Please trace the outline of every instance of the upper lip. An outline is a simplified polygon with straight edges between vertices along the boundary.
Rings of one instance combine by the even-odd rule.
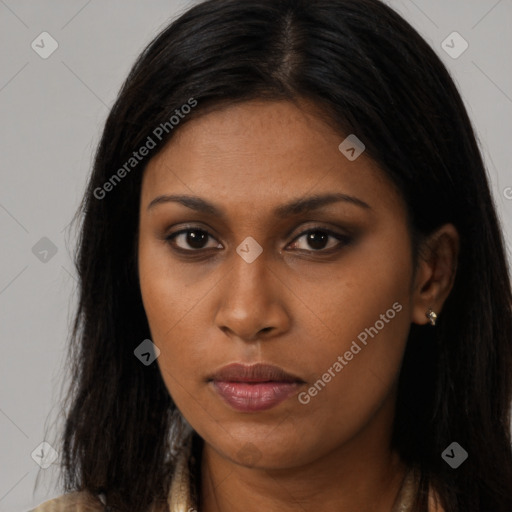
[[[252,365],[246,365],[239,363],[234,363],[223,367],[219,370],[209,376],[208,380],[238,382],[305,382],[296,376],[287,372],[278,366],[268,364],[260,363]]]

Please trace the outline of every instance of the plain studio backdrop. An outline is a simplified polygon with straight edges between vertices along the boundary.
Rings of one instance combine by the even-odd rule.
[[[124,78],[142,49],[165,25],[195,2],[172,0],[76,0],[58,1],[0,0],[0,71],[1,166],[0,207],[1,248],[0,263],[0,511],[24,512],[44,501],[62,493],[56,486],[59,458],[46,470],[39,466],[37,456],[44,448],[44,433],[50,418],[56,417],[60,392],[65,382],[64,354],[76,300],[76,278],[72,264],[73,238],[66,229],[79,204],[103,124]],[[512,2],[505,0],[391,0],[386,2],[410,22],[425,38],[448,67],[457,84],[476,130],[498,210],[504,226],[508,252],[512,246],[512,61],[509,54],[512,47]]]

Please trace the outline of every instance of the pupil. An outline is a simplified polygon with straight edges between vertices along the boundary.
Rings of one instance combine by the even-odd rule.
[[[319,231],[315,231],[308,234],[308,242],[310,246],[316,249],[322,249],[325,244],[327,237],[328,236],[324,233]]]
[[[205,231],[197,230],[192,230],[194,231],[189,231],[187,235],[187,242],[191,247],[198,248],[202,248],[202,245],[207,237],[207,233]]]

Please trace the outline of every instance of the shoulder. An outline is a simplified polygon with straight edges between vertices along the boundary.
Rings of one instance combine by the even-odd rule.
[[[104,506],[99,499],[87,491],[74,491],[46,501],[28,512],[103,512]]]

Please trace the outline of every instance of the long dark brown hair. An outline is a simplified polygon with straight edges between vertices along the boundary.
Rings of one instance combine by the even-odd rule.
[[[145,367],[133,351],[150,333],[140,294],[137,270],[138,216],[142,174],[148,161],[186,123],[213,108],[254,99],[285,100],[310,99],[340,134],[355,133],[366,144],[366,152],[398,187],[407,204],[414,244],[444,223],[453,223],[460,234],[460,253],[455,283],[435,328],[412,324],[400,379],[393,445],[406,463],[419,469],[422,476],[415,511],[426,510],[427,490],[433,487],[448,512],[512,512],[512,457],[510,427],[512,392],[512,338],[511,285],[501,231],[472,124],[452,79],[435,52],[401,16],[379,0],[208,0],[190,8],[160,33],[138,58],[125,82],[105,124],[86,191],[79,212],[81,221],[76,262],[79,285],[79,300],[69,346],[70,385],[66,397],[66,416],[61,448],[65,491],[88,490],[95,495],[103,491],[112,510],[142,512],[152,503],[165,501],[174,466],[170,453],[175,407],[155,362]],[[152,134],[157,147],[103,195],[104,186]],[[192,98],[198,103],[158,140],[153,131]],[[468,459],[455,470],[440,455],[454,440],[468,452]]]

